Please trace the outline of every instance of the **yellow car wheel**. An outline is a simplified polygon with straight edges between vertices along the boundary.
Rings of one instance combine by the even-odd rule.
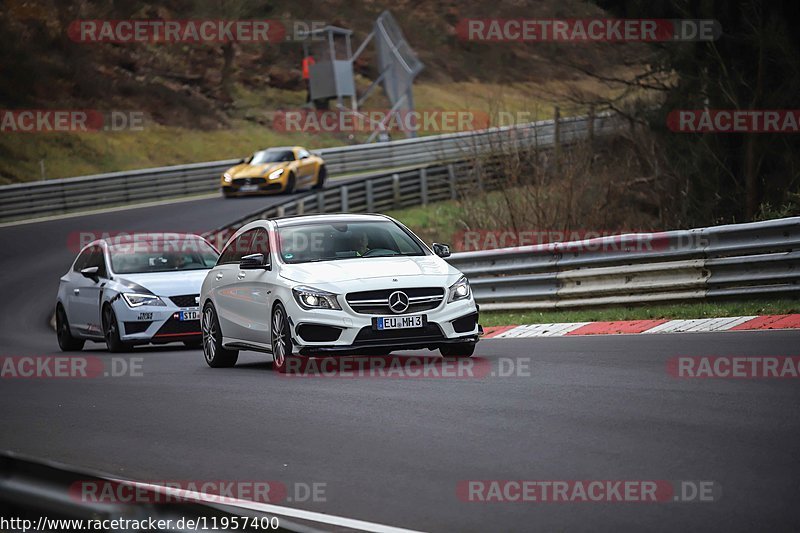
[[[318,170],[316,183],[313,188],[316,189],[323,189],[324,185],[327,175],[326,167],[323,165],[321,165]]]
[[[287,179],[287,183],[284,192],[288,194],[292,194],[295,190],[296,180],[295,176],[293,172],[290,172]]]

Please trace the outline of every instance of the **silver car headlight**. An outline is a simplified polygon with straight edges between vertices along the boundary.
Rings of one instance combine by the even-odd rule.
[[[449,290],[448,303],[470,298],[471,293],[470,286],[466,277],[462,276],[457,282],[450,286]]]
[[[309,287],[301,286],[291,289],[295,298],[299,306],[306,310],[319,309],[325,309],[340,310],[341,308],[338,302],[336,294]]]
[[[277,179],[283,174],[284,170],[283,167],[272,172],[268,174],[268,179],[271,180]]]
[[[226,183],[231,183],[233,178],[232,178],[231,174],[230,174],[226,172],[226,173],[223,174],[223,181]]]
[[[144,305],[153,306],[165,306],[166,304],[157,296],[151,294],[135,293],[124,293],[121,295],[130,308],[136,308]]]

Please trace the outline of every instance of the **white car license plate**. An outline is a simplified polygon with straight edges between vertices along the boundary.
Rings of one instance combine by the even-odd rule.
[[[239,191],[242,192],[251,192],[259,190],[257,185],[244,185],[240,187]]]
[[[180,321],[195,320],[199,320],[199,314],[200,316],[199,310],[194,310],[192,311],[180,311],[179,318]]]
[[[420,328],[424,326],[424,315],[410,315],[408,316],[386,317],[378,317],[376,321],[378,331],[379,330],[397,329],[416,328]]]

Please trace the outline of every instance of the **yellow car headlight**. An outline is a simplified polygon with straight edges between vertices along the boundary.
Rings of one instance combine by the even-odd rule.
[[[269,180],[273,180],[277,179],[283,174],[284,170],[285,169],[281,168],[269,173],[268,178]]]
[[[233,178],[232,177],[229,173],[227,173],[227,172],[223,174],[223,181],[226,183],[231,183]]]

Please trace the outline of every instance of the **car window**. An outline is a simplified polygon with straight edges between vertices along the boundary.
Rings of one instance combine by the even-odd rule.
[[[265,228],[257,228],[250,243],[249,254],[261,253],[267,258],[269,258],[270,249],[269,242],[268,233]]]
[[[257,152],[250,158],[249,163],[251,165],[259,165],[272,162],[289,162],[295,160],[294,154],[292,150],[282,150],[271,149]]]
[[[281,227],[278,232],[281,256],[286,263],[297,263],[346,259],[408,255],[421,256],[427,254],[417,241],[403,229],[392,221],[337,223],[314,223]]]
[[[297,153],[298,155],[298,159],[301,159],[310,157],[310,153],[307,150],[300,148]]]
[[[87,264],[84,268],[97,266],[98,270],[97,274],[101,277],[107,277],[107,271],[105,259],[102,247],[97,246],[92,247],[90,256]]]
[[[79,255],[74,264],[73,269],[75,272],[79,272],[83,269],[87,267],[92,251],[92,246],[83,250]]]
[[[238,264],[243,256],[250,254],[250,250],[255,238],[256,232],[261,228],[257,228],[246,231],[227,244],[217,263],[218,265],[227,264]]]
[[[174,271],[200,270],[209,269],[216,264],[218,256],[216,250],[205,240],[195,237],[180,237],[175,239],[155,240],[144,240],[127,243],[117,243],[109,247],[111,262],[114,272],[121,274]]]

